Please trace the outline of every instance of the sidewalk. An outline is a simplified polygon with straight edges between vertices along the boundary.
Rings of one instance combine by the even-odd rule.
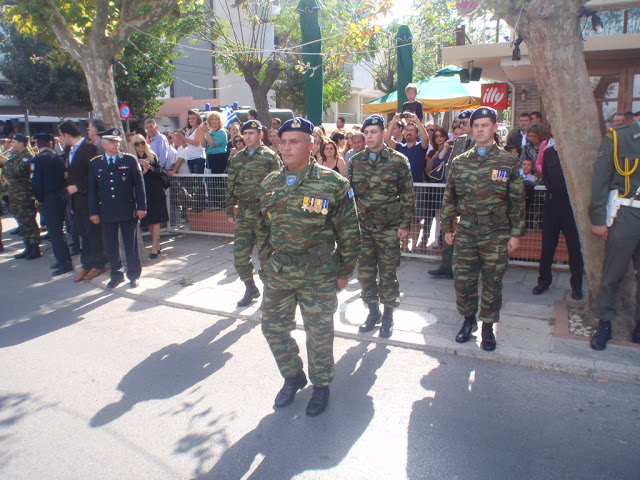
[[[543,295],[533,296],[530,291],[537,283],[537,268],[510,267],[504,279],[504,301],[500,321],[495,328],[498,346],[491,354],[480,349],[479,330],[476,339],[464,344],[457,344],[454,339],[462,321],[456,309],[453,281],[432,278],[427,273],[436,263],[414,258],[403,258],[398,274],[401,292],[401,306],[395,313],[394,333],[390,339],[379,339],[377,328],[366,334],[358,333],[358,327],[369,312],[359,298],[359,285],[354,275],[345,291],[339,293],[339,307],[334,319],[336,336],[383,343],[439,354],[447,354],[582,375],[602,379],[640,383],[640,345],[612,341],[604,352],[595,352],[589,348],[588,338],[569,334],[565,300],[570,294],[568,271],[554,271],[554,284]],[[260,299],[244,309],[235,305],[244,293],[244,285],[239,279],[233,266],[233,239],[192,235],[172,235],[161,237],[162,257],[144,265],[139,287],[131,290],[126,282],[114,290],[118,294],[152,303],[260,322]],[[29,268],[48,269],[53,260],[50,243],[43,242],[44,261],[29,262]],[[5,255],[13,255],[22,246],[17,237],[9,237],[5,232]],[[54,283],[68,289],[74,273],[69,273]],[[89,281],[104,288],[109,279],[106,274]],[[12,220],[4,218],[5,231],[11,228]],[[302,328],[302,322],[298,312],[298,328]],[[262,292],[262,287],[256,274],[256,281]]]

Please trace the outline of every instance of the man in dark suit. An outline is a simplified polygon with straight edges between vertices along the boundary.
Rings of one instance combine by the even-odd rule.
[[[513,145],[517,148],[519,157],[522,153],[522,151],[527,142],[527,131],[531,123],[531,115],[528,113],[521,113],[518,119],[518,130],[512,130],[509,134],[507,140],[507,144]]]
[[[35,198],[41,204],[56,261],[54,268],[53,276],[58,276],[73,270],[70,253],[63,230],[64,221],[67,202],[65,173],[66,169],[64,162],[53,150],[53,135],[45,133],[39,133],[34,136],[39,152],[32,160],[33,169],[32,180],[32,190]]]
[[[146,197],[143,177],[140,165],[136,158],[129,154],[119,152],[121,138],[119,129],[111,129],[100,133],[105,154],[91,161],[89,177],[89,210],[91,222],[95,224],[102,224],[103,238],[106,251],[111,267],[111,278],[106,288],[114,288],[124,281],[124,277],[119,249],[118,231],[120,230],[127,262],[126,276],[130,281],[130,287],[138,287],[141,268],[137,237],[137,221],[146,215]]]
[[[81,259],[82,271],[74,278],[74,282],[91,279],[105,272],[106,259],[104,251],[101,227],[91,222],[89,218],[88,185],[89,179],[89,166],[92,159],[100,155],[99,149],[90,141],[82,137],[80,130],[73,121],[68,120],[59,125],[59,132],[64,141],[65,145],[70,147],[67,170],[67,192],[70,197],[70,201],[73,218],[81,238]]]

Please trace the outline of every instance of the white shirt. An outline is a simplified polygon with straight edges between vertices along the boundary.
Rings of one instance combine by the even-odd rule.
[[[185,160],[189,160],[201,158],[206,158],[205,150],[204,147],[192,145],[187,143],[185,150]],[[191,134],[186,137],[191,140],[196,140],[196,135],[197,129],[196,127]]]
[[[186,147],[181,146],[177,149],[176,154],[173,158],[171,166],[173,167],[179,158],[183,158],[185,160],[179,168],[177,173],[182,175],[183,174],[187,175],[191,173],[190,172],[185,157],[186,153]]]

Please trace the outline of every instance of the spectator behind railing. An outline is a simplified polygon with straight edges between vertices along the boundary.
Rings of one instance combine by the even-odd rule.
[[[338,147],[332,140],[328,140],[323,146],[321,153],[321,159],[320,164],[344,176],[345,174],[345,163],[343,158],[338,152]]]
[[[228,154],[228,138],[226,130],[222,127],[222,120],[220,112],[212,111],[207,115],[206,128],[203,133],[206,153],[206,167],[214,174],[221,174],[225,172],[227,166]]]
[[[186,144],[185,151],[185,156],[189,170],[192,174],[203,174],[205,166],[204,133],[207,126],[202,123],[202,119],[197,110],[188,110],[188,124],[185,128],[185,133],[179,132],[183,137]]]
[[[157,258],[161,251],[160,246],[160,224],[169,220],[166,202],[166,195],[162,181],[161,168],[157,155],[153,153],[142,135],[137,134],[131,138],[129,146],[130,151],[135,155],[142,169],[144,180],[147,203],[147,215],[141,219],[141,225],[147,227],[152,239],[152,244],[150,258],[154,259]]]
[[[241,134],[237,133],[233,138],[233,147],[231,150],[231,157],[232,157],[239,151],[245,148],[246,144],[244,138]]]
[[[270,143],[270,147],[275,153],[279,154],[280,150],[280,138],[278,134],[278,131],[274,129],[270,129],[269,132],[268,136]],[[272,119],[275,120],[279,120],[277,119]]]
[[[520,160],[530,159],[535,163],[537,159],[541,143],[549,138],[549,131],[543,124],[535,123],[528,128],[527,133],[527,142],[522,150],[520,157]]]
[[[322,159],[321,156],[321,151],[324,144],[327,140],[325,136],[324,131],[321,127],[315,127],[312,134],[314,141],[314,145],[311,154],[312,157],[315,158],[318,163],[320,163]]]
[[[427,183],[433,183],[446,184],[446,174],[447,166],[452,151],[452,147],[445,129],[441,127],[435,127],[430,141],[432,149],[427,155],[427,164],[425,170]],[[430,246],[437,246],[442,243],[439,238],[440,234],[440,212],[444,193],[444,189],[431,187],[428,193],[428,201],[423,215],[425,219],[423,245]],[[435,217],[436,220],[433,245],[426,245],[431,233],[430,228]]]

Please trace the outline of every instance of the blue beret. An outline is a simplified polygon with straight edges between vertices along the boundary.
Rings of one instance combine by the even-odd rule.
[[[29,142],[28,137],[23,134],[19,133],[18,133],[13,136],[13,140],[23,143],[25,146],[28,145]]]
[[[471,126],[475,120],[485,118],[489,118],[496,122],[497,122],[497,113],[495,109],[488,107],[481,107],[476,109],[471,116],[470,121]]]
[[[459,119],[463,119],[470,118],[473,113],[474,113],[475,109],[466,109],[459,114],[457,118]]]
[[[375,114],[370,116],[363,122],[362,126],[362,130],[364,133],[364,131],[367,126],[373,125],[380,126],[384,131],[385,126],[385,122],[383,117],[379,114]]]
[[[257,120],[249,120],[242,125],[241,129],[241,133],[244,133],[245,130],[250,129],[255,129],[259,131],[262,131],[263,127],[261,123]]]
[[[312,122],[301,117],[297,117],[286,121],[280,128],[278,132],[279,136],[282,136],[283,133],[289,131],[297,131],[309,134],[310,135],[312,134],[315,127]]]
[[[98,132],[98,136],[99,136],[104,139],[111,140],[122,141],[122,140],[121,136],[120,138],[121,132],[118,128],[113,128],[100,132]]]

